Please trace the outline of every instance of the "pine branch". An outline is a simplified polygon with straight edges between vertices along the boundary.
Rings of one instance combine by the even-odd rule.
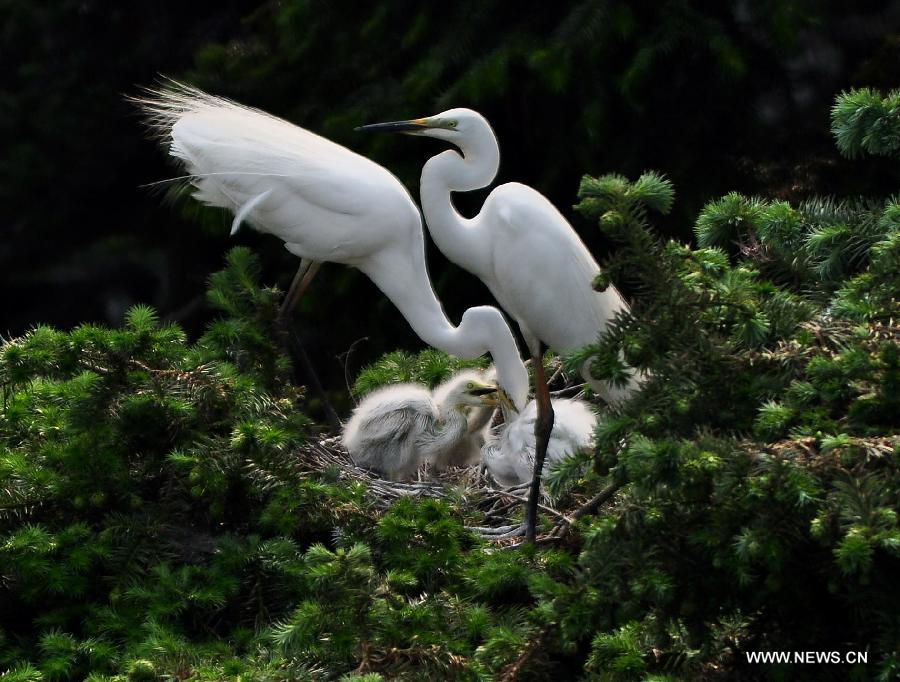
[[[497,679],[501,682],[516,682],[527,671],[528,667],[540,653],[542,649],[546,646],[548,640],[555,631],[557,626],[554,624],[548,624],[538,631],[534,636],[530,637],[524,648],[516,660],[508,665],[500,674]]]

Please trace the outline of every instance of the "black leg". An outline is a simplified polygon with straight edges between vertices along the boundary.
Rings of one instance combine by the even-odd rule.
[[[541,356],[532,356],[532,364],[535,380],[535,399],[537,403],[537,418],[535,424],[536,449],[535,454],[535,465],[526,508],[525,523],[525,539],[527,543],[533,543],[536,538],[537,512],[540,495],[540,487],[542,471],[554,422],[554,416],[548,384]]]
[[[321,263],[303,258],[297,272],[279,310],[279,319],[284,321],[295,307],[305,292],[321,265]]]

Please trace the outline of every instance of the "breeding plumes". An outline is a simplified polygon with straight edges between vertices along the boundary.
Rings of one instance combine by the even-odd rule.
[[[525,484],[532,479],[535,464],[536,450],[535,425],[537,418],[537,404],[533,400],[515,419],[498,427],[488,439],[482,450],[483,463],[491,476],[500,486],[509,487]],[[573,399],[554,399],[553,404],[555,417],[543,467],[544,471],[554,464],[578,452],[590,447],[597,422],[597,415],[587,402]]]
[[[485,188],[496,178],[501,153],[494,133],[485,118],[471,109],[457,108],[427,118],[362,126],[362,130],[400,132],[442,139],[456,146],[462,153],[449,149],[431,158],[423,168],[420,185],[422,209],[432,238],[447,258],[482,279],[505,311],[518,322],[534,363],[538,417],[535,423],[537,444],[536,462],[526,517],[527,536],[533,540],[540,474],[553,422],[553,411],[541,360],[541,342],[561,353],[593,343],[617,313],[628,306],[613,285],[602,292],[593,291],[592,282],[601,269],[573,228],[547,198],[532,188],[519,183],[501,184],[490,193],[479,214],[469,220],[457,212],[451,193]],[[592,381],[592,386],[611,404],[628,396],[640,383],[634,375],[624,388]]]
[[[423,386],[416,384],[402,384],[385,387],[372,392],[361,402],[343,429],[343,442],[354,462],[394,480],[407,479],[413,476],[422,464],[429,463],[438,469],[467,463],[457,460],[461,456],[469,456],[492,412],[499,402],[498,388],[477,371],[464,371],[455,375],[431,392]]]
[[[423,229],[419,210],[400,181],[385,168],[333,142],[276,117],[175,82],[139,101],[153,129],[185,167],[188,180],[196,187],[195,198],[204,203],[233,211],[232,233],[243,223],[282,239],[287,250],[301,258],[301,264],[283,308],[287,312],[306,288],[320,263],[327,261],[358,267],[390,298],[423,342],[458,357],[475,358],[489,351],[496,367],[499,384],[518,407],[524,406],[528,391],[528,378],[513,335],[499,310],[484,305],[466,310],[457,328],[448,321],[431,286],[426,267]]]

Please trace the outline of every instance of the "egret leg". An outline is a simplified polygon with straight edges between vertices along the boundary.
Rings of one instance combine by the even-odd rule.
[[[534,470],[529,492],[525,516],[525,543],[534,543],[536,538],[537,515],[542,471],[554,422],[554,415],[549,388],[541,357],[539,353],[532,356],[532,363],[535,379],[535,398],[537,405],[537,415],[535,425],[535,433],[536,445]]]
[[[320,397],[326,417],[334,433],[339,432],[342,426],[339,418],[324,389],[312,363],[298,335],[285,325],[285,332],[287,336],[288,347],[295,361],[302,367],[308,383],[316,394]]]
[[[297,272],[279,310],[279,319],[284,320],[287,316],[296,306],[321,266],[321,263],[307,258],[302,258]]]
[[[307,289],[322,263],[303,257],[297,272],[279,310],[278,320],[284,332],[288,349],[306,374],[308,382],[321,399],[328,420],[332,428],[336,432],[340,430],[341,426],[340,420],[325,391],[298,335],[292,332],[288,323],[288,316]]]

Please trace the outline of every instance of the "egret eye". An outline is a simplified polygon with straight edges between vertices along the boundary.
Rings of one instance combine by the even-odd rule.
[[[475,384],[473,382],[469,382],[467,385],[467,389],[470,390],[474,389],[475,388]]]
[[[458,122],[456,121],[451,121],[448,123],[448,127],[452,128],[456,128],[458,124]]]

